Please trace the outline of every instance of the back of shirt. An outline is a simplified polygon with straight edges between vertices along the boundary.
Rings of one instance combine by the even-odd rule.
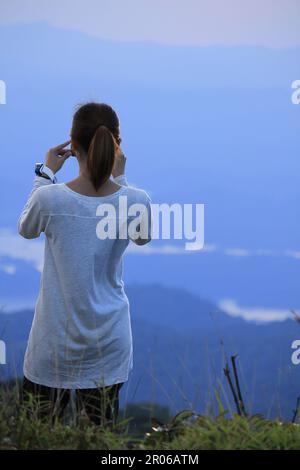
[[[93,197],[82,195],[72,190],[65,184],[44,184],[45,178],[36,177],[34,189],[30,196],[19,221],[19,233],[27,238],[36,238],[43,230],[45,234],[45,255],[39,295],[36,305],[35,314],[24,362],[24,374],[30,380],[48,386],[62,388],[92,388],[126,381],[133,366],[133,354],[129,304],[124,288],[122,276],[123,268],[122,256],[130,240],[135,240],[140,232],[145,241],[151,240],[151,211],[150,198],[145,191],[128,186],[122,186],[113,194],[102,197]]]

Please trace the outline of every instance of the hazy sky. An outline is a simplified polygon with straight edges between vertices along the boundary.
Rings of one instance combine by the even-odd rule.
[[[46,21],[52,25],[66,29],[75,29],[105,39],[128,41],[153,41],[161,43],[206,45],[211,44],[253,44],[280,47],[300,45],[300,0],[50,0],[1,0],[0,7],[0,23],[8,24],[19,22]]]

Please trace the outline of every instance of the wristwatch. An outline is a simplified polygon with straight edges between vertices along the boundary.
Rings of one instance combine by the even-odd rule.
[[[43,177],[52,181],[52,183],[56,183],[57,181],[57,179],[52,170],[42,163],[36,163],[35,166],[35,173],[38,177],[39,176]]]

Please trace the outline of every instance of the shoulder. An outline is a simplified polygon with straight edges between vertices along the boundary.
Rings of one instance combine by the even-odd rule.
[[[150,204],[151,202],[151,198],[149,194],[146,190],[132,186],[126,186],[127,190],[125,194],[127,194],[128,197],[132,203],[137,203]]]
[[[41,186],[40,186],[36,189],[36,193],[41,200],[45,200],[48,198],[50,198],[54,196],[52,195],[59,193],[61,188],[61,184],[56,184],[49,184]]]
[[[63,196],[63,192],[60,184],[49,184],[38,187],[35,191],[35,196],[39,203],[41,211],[48,211],[55,207],[60,200]]]

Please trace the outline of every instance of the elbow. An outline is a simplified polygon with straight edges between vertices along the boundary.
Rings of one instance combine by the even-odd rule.
[[[29,230],[27,230],[25,225],[20,221],[18,223],[18,232],[22,237],[26,239],[30,239],[37,238],[38,236],[37,234],[33,233]]]
[[[38,235],[34,234],[33,236],[33,234],[22,231],[23,232],[19,232],[19,233],[23,238],[28,239],[33,239],[38,238]]]
[[[138,238],[135,241],[134,239],[135,243],[139,246],[141,246],[145,245],[151,241],[151,238],[146,239]]]
[[[27,238],[26,235],[26,231],[25,233],[23,225],[20,219],[19,220],[17,226],[17,230],[19,234],[20,235],[25,238]]]
[[[21,235],[23,238],[27,239],[34,238],[30,236],[31,235],[27,233],[24,229],[20,228],[19,228],[18,232],[20,236]]]

